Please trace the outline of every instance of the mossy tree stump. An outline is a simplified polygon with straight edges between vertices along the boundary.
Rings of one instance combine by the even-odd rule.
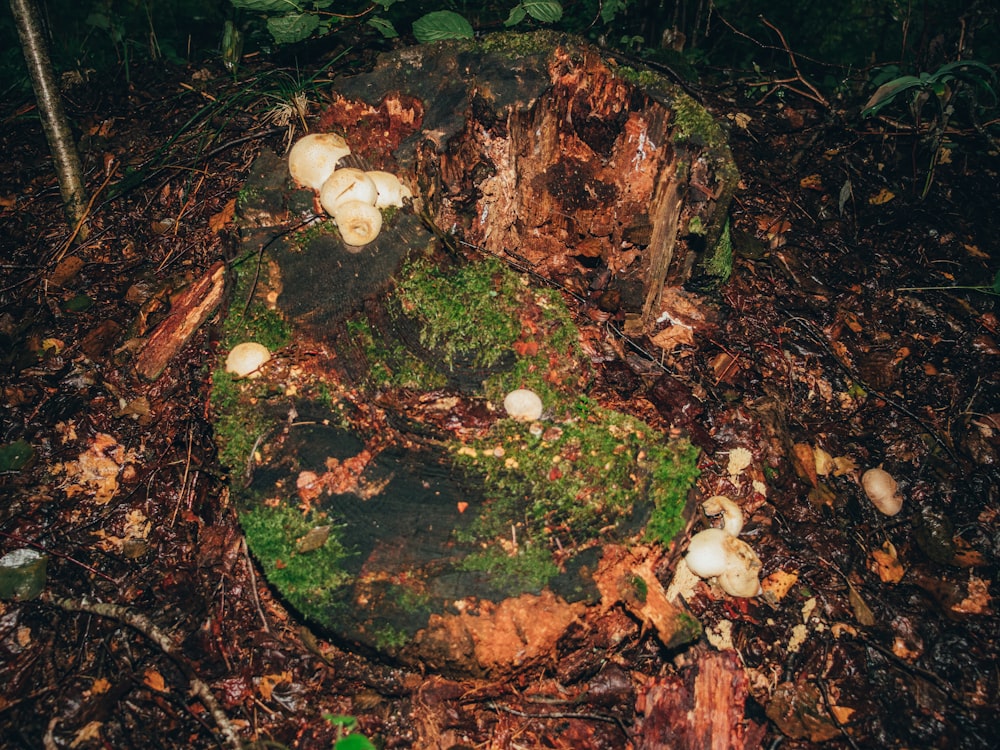
[[[735,175],[719,130],[696,104],[655,76],[613,69],[595,50],[576,41],[540,34],[495,37],[478,44],[445,44],[405,50],[384,57],[372,72],[343,81],[319,129],[338,131],[371,166],[402,174],[415,187],[415,204],[387,217],[381,236],[359,252],[348,252],[328,223],[274,243],[269,240],[309,208],[310,195],[291,189],[281,159],[263,156],[241,199],[244,253],[225,343],[265,338],[278,355],[259,378],[237,381],[217,371],[212,394],[222,452],[230,467],[248,541],[272,585],[322,632],[412,665],[469,675],[507,671],[554,658],[571,642],[585,649],[619,638],[623,611],[673,646],[692,636],[696,624],[666,598],[660,578],[689,515],[697,449],[664,429],[594,396],[600,368],[586,353],[562,288],[598,291],[617,300],[601,309],[650,334],[658,324],[660,289],[698,273],[716,273],[725,247],[725,210]],[[528,387],[543,396],[544,415],[528,423],[509,419],[501,406],[505,392]]]

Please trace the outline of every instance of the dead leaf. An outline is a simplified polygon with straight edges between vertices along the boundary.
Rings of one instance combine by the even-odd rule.
[[[815,471],[818,476],[827,476],[833,471],[834,463],[832,456],[820,447],[814,447],[814,454]]]
[[[817,487],[819,483],[816,468],[816,462],[813,447],[805,443],[798,443],[793,446],[796,473],[800,476],[809,480],[813,487]]]
[[[674,325],[666,328],[656,334],[650,339],[653,344],[663,350],[668,352],[682,345],[694,346],[693,329],[687,326],[679,325]]]
[[[905,574],[905,569],[898,558],[896,549],[891,542],[885,541],[880,549],[873,550],[869,559],[869,569],[878,575],[881,581],[888,583],[898,583]]]
[[[849,594],[849,600],[856,619],[861,625],[866,626],[874,625],[875,621],[875,617],[866,603],[852,583],[848,580]]]
[[[145,671],[143,681],[144,684],[157,692],[164,693],[169,692],[162,674],[155,669],[151,668]]]
[[[265,675],[260,678],[258,688],[262,697],[266,700],[271,700],[272,694],[275,687],[279,685],[292,682],[292,672],[288,670],[281,673],[274,673]]]
[[[225,205],[222,210],[210,217],[208,222],[210,230],[214,233],[218,234],[224,229],[226,225],[232,222],[235,212],[235,199],[231,199]]]
[[[869,203],[872,205],[883,205],[889,202],[895,198],[895,194],[886,188],[883,188],[879,193],[869,198]]]
[[[822,192],[824,189],[822,180],[819,174],[811,174],[800,179],[800,187],[803,189],[807,189]]]
[[[965,614],[990,614],[991,597],[989,593],[989,582],[974,576],[969,579],[968,590],[968,596],[951,607],[954,612]]]
[[[753,458],[752,453],[746,448],[738,447],[731,450],[728,457],[727,473],[732,481],[734,480],[741,474],[751,465]]]
[[[101,737],[100,732],[103,723],[98,721],[91,721],[79,730],[78,730],[69,746],[71,748],[75,748],[95,740],[100,740]]]
[[[761,586],[764,592],[772,594],[775,599],[779,601],[783,599],[798,580],[799,575],[797,570],[789,571],[777,570],[769,575],[761,582]]]

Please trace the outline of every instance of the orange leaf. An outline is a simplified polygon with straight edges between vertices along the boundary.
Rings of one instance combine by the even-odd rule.
[[[886,541],[880,549],[872,551],[869,562],[869,568],[879,576],[880,580],[886,583],[897,583],[904,577],[905,570],[897,555],[894,545],[890,542]]]
[[[231,199],[225,205],[222,210],[209,218],[209,227],[213,233],[218,233],[222,231],[228,223],[232,222],[235,212],[235,199]]]
[[[869,203],[872,205],[882,205],[889,202],[895,198],[895,194],[884,187],[879,193],[869,198]]]
[[[813,174],[802,178],[800,181],[800,188],[818,191],[823,191],[824,187],[823,188],[822,180],[819,174]]]
[[[145,671],[143,680],[144,684],[158,692],[164,693],[168,691],[164,678],[157,670],[150,668]]]

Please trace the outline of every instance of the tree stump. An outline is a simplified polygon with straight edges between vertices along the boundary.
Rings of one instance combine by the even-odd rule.
[[[698,451],[641,410],[603,402],[598,320],[614,317],[635,331],[656,331],[663,287],[711,270],[725,248],[725,207],[735,179],[721,133],[703,111],[656,76],[617,70],[580,41],[539,33],[403,50],[384,57],[372,72],[343,81],[321,127],[339,132],[370,166],[401,174],[414,186],[414,205],[388,215],[380,237],[359,251],[345,247],[330,224],[282,236],[311,205],[312,193],[291,189],[283,159],[264,154],[239,202],[244,248],[226,343],[245,337],[276,347],[285,326],[291,333],[258,378],[237,381],[220,370],[214,375],[213,407],[248,542],[271,584],[324,635],[421,668],[455,674],[495,674],[558,660],[560,653],[620,641],[623,611],[629,613],[635,634],[647,626],[672,647],[696,635],[696,623],[667,598],[660,579],[676,554],[672,542],[686,529]],[[541,396],[543,414],[521,421],[504,411],[504,396],[525,387]]]

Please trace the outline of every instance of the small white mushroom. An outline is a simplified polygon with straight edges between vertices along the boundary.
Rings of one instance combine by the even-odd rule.
[[[350,200],[339,204],[331,214],[341,234],[343,240],[348,246],[359,247],[372,242],[379,234],[382,224],[382,214],[373,204],[357,200]]]
[[[267,348],[260,344],[252,342],[246,342],[236,345],[230,352],[226,361],[226,371],[233,374],[236,378],[255,377],[259,374],[259,369],[272,358]]]
[[[742,511],[736,503],[726,496],[722,495],[717,495],[709,498],[701,504],[704,514],[709,517],[722,516],[723,530],[734,536],[739,536],[744,524],[744,516]]]
[[[540,397],[534,392],[528,389],[517,389],[507,394],[504,400],[504,408],[509,417],[518,421],[533,422],[541,417],[543,410],[543,405]]]
[[[377,195],[375,206],[379,208],[396,207],[402,207],[405,199],[409,199],[413,197],[411,190],[400,181],[397,175],[384,171],[374,170],[365,173],[376,185]]]
[[[350,149],[343,137],[330,133],[323,134],[309,134],[297,141],[289,153],[289,170],[293,179],[299,184],[314,190],[320,190],[323,184],[334,171],[339,160],[350,153]]]
[[[324,209],[329,214],[333,216],[339,205],[351,201],[357,201],[374,205],[377,198],[377,190],[375,184],[364,171],[353,168],[342,168],[334,171],[323,184],[319,193],[319,200]]]
[[[894,516],[901,510],[903,499],[902,495],[898,492],[898,485],[894,478],[887,472],[879,467],[867,470],[862,476],[861,482],[866,494],[879,511],[888,516]]]
[[[760,594],[759,574],[762,566],[759,558],[750,545],[722,529],[710,528],[702,531],[692,537],[685,559],[688,568],[696,575],[702,578],[715,578],[723,590],[730,596],[743,597],[752,597]]]

